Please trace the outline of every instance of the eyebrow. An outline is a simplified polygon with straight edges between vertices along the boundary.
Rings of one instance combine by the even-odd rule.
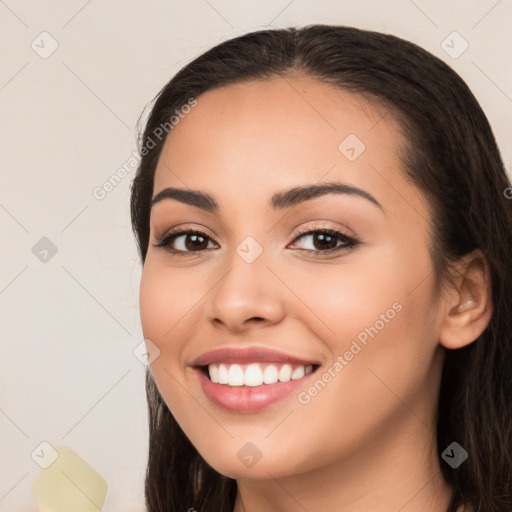
[[[384,212],[382,205],[370,194],[364,190],[351,185],[337,182],[331,182],[319,184],[295,187],[287,191],[277,193],[273,195],[269,203],[271,208],[280,210],[291,207],[309,200],[331,193],[350,195],[363,198],[374,204]],[[207,193],[195,190],[188,190],[170,187],[162,190],[155,196],[151,199],[151,207],[162,200],[169,199],[173,199],[183,203],[197,207],[206,211],[214,213],[219,211],[219,205],[213,196]]]

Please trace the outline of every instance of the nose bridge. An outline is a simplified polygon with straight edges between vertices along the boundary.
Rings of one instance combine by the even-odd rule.
[[[276,292],[275,283],[270,282],[276,279],[267,267],[269,250],[253,236],[248,235],[234,247],[224,261],[226,271],[212,291],[211,300],[211,316],[234,329],[240,329],[245,321],[255,317],[271,321],[276,321],[282,313],[282,307],[279,296]]]
[[[267,267],[268,261],[268,255],[262,243],[258,242],[254,236],[249,235],[242,239],[229,253],[224,262],[226,266],[227,272],[219,284],[218,288],[226,289],[234,296],[245,297],[247,301],[252,297],[264,294],[264,288],[271,273],[269,271]]]
[[[244,206],[243,201],[237,203],[237,207],[229,212],[230,220],[225,222],[230,222],[229,245],[229,255],[226,256],[226,262],[229,266],[244,269],[250,274],[256,271],[263,273],[268,272],[265,266],[265,262],[268,263],[268,258],[270,247],[270,238],[272,234],[264,223],[263,218],[266,210],[255,207],[250,211]],[[254,195],[259,198],[254,200],[257,205],[261,205],[263,201],[256,193]]]
[[[236,246],[235,251],[239,258],[243,260],[247,265],[251,265],[260,259],[260,264],[261,266],[262,255],[267,248],[268,251],[268,244],[265,244],[265,240],[258,241],[253,235],[248,235]],[[259,237],[261,240],[261,235]],[[265,245],[267,246],[265,250]]]

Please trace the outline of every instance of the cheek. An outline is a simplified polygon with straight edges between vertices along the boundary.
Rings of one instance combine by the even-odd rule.
[[[146,265],[143,270],[140,286],[139,298],[141,323],[143,334],[145,339],[149,339],[158,346],[160,350],[162,349],[160,339],[167,328],[165,320],[166,316],[163,307],[167,298],[164,283],[158,280],[154,272],[152,272]],[[167,310],[172,311],[172,303]]]
[[[181,308],[178,298],[179,294],[175,293],[175,284],[168,279],[164,270],[159,271],[152,264],[150,258],[147,258],[143,271],[140,284],[139,298],[141,323],[144,339],[149,340],[161,351],[151,364],[151,373],[158,390],[168,407],[172,410],[176,420],[181,423],[174,411],[187,410],[184,406],[185,398],[182,394],[182,389],[176,378],[175,365],[179,360],[179,340],[176,336],[176,328],[177,316]],[[147,341],[145,346],[150,350]]]
[[[155,382],[166,402],[170,405],[167,399],[175,396],[177,382],[172,377],[176,372],[177,367],[182,364],[183,354],[183,347],[187,338],[187,334],[186,309],[183,293],[177,293],[176,290],[181,290],[175,280],[169,278],[170,273],[156,267],[149,264],[144,267],[141,279],[139,297],[141,325],[145,341],[149,339],[153,346],[146,341],[147,351],[155,350],[154,345],[159,350],[158,354],[151,364],[151,369]]]
[[[403,267],[403,262],[389,258],[382,250],[379,254],[372,253],[371,261],[365,262],[355,257],[335,267],[331,265],[317,266],[309,272],[305,271],[300,272],[292,270],[286,278],[288,282],[294,283],[293,287],[305,307],[303,321],[310,315],[312,319],[316,317],[325,328],[320,329],[330,340],[328,344],[341,351],[345,343],[376,322],[382,328],[381,314],[393,319],[399,306],[393,308],[393,304],[403,302],[410,287],[407,275],[400,276],[400,271]],[[377,266],[374,261],[380,261]]]
[[[300,279],[307,283],[306,306],[321,320],[315,333],[333,355],[330,364],[334,364],[338,356],[344,357],[343,370],[333,373],[340,376],[331,380],[337,384],[329,385],[333,394],[326,392],[323,398],[334,407],[338,396],[347,396],[342,390],[350,390],[350,408],[354,410],[374,397],[382,398],[381,393],[386,383],[401,396],[413,396],[429,376],[438,342],[432,270],[427,251],[416,249],[412,255],[409,251],[383,247],[377,251],[372,251],[370,259],[358,258],[357,263],[340,266],[338,272],[330,268],[315,269],[315,276],[305,276]]]
[[[162,281],[158,281],[155,274],[152,270],[150,266],[146,263],[143,269],[140,285],[139,298],[141,323],[145,337],[150,338],[149,333],[151,331],[157,332],[158,325],[162,322],[162,316],[161,305],[163,297],[165,293],[165,288]]]
[[[141,279],[139,297],[141,323],[144,337],[152,340],[162,350],[173,347],[179,348],[174,342],[179,339],[176,333],[180,331],[181,325],[187,322],[179,321],[185,317],[187,309],[190,309],[189,303],[193,303],[196,294],[188,291],[193,288],[190,282],[185,282],[179,279],[179,274],[159,267],[150,261],[146,260]]]
[[[190,410],[190,397],[183,390],[184,369],[187,362],[186,349],[194,332],[194,325],[191,321],[197,308],[199,300],[206,292],[200,288],[201,282],[190,278],[189,274],[185,272],[177,272],[155,263],[148,257],[142,273],[139,296],[141,324],[144,338],[149,340],[161,351],[151,364],[151,373],[160,392],[169,408],[178,412],[177,420],[179,421],[179,412]]]
[[[399,250],[388,257],[383,253],[377,260],[379,264],[366,265],[363,272],[357,271],[345,273],[344,279],[329,283],[325,295],[336,299],[323,299],[324,310],[318,314],[330,318],[330,326],[335,333],[326,340],[335,357],[342,356],[345,361],[336,382],[324,396],[329,406],[334,408],[339,396],[355,417],[360,413],[360,420],[368,419],[368,411],[373,410],[377,418],[380,409],[383,415],[401,402],[396,397],[407,402],[417,402],[427,383],[434,382],[438,374],[432,371],[438,343],[433,281],[429,259],[418,252],[416,259],[406,257]],[[341,420],[344,415],[343,408],[339,408]]]

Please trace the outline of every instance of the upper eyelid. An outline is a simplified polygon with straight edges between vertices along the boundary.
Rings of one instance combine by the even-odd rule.
[[[153,236],[157,240],[161,240],[169,236],[181,236],[189,233],[190,232],[199,232],[207,236],[212,240],[217,237],[208,233],[208,229],[202,226],[198,228],[199,227],[190,226],[186,225],[178,227],[160,231],[159,233],[156,229]]]
[[[184,225],[184,227],[178,227],[164,230],[160,233],[156,230],[153,231],[154,238],[158,238],[160,239],[171,234],[175,235],[186,234],[190,232],[200,232],[212,238],[218,237],[215,235],[210,235],[208,232],[208,228],[202,227],[197,228],[197,227]],[[298,228],[298,232],[294,235],[294,239],[298,236],[312,232],[324,230],[331,230],[336,231],[347,236],[353,236],[350,229],[346,228],[341,228],[325,225],[315,226]]]
[[[341,226],[341,227],[329,225],[326,224],[333,221],[329,220],[319,219],[315,222],[320,222],[325,224],[303,227],[299,228],[295,227],[293,231],[301,231],[294,236],[294,240],[297,235],[304,234],[305,231],[315,231],[325,229],[329,229],[337,231],[346,236],[346,237],[359,239],[359,235],[354,230],[347,226],[338,222]],[[184,231],[202,231],[211,238],[220,238],[217,234],[210,235],[209,232],[213,232],[205,226],[195,223],[190,224],[185,223],[176,228],[158,230],[156,229],[150,229],[155,239],[161,239],[171,233],[175,234]],[[233,230],[229,229],[229,233]]]

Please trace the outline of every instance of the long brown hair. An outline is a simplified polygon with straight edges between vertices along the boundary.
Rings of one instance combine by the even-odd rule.
[[[512,510],[512,257],[512,201],[506,197],[511,186],[489,124],[477,101],[465,83],[447,64],[416,45],[394,36],[343,26],[313,25],[307,27],[256,31],[224,42],[204,53],[181,69],[158,94],[139,142],[142,158],[131,188],[131,217],[141,259],[144,264],[149,241],[149,219],[155,169],[166,138],[153,136],[187,102],[214,88],[250,80],[263,80],[298,72],[360,95],[384,106],[401,127],[408,141],[408,148],[401,157],[405,176],[425,194],[432,212],[430,251],[436,278],[440,283],[447,278],[453,261],[477,247],[484,252],[490,267],[494,311],[488,327],[476,341],[459,350],[446,350],[439,400],[437,431],[438,452],[444,477],[455,489],[447,512],[455,512],[460,505],[471,507],[474,511],[503,512]],[[145,492],[148,512],[183,511],[193,508],[205,512],[232,512],[237,489],[236,481],[219,474],[208,465],[187,438],[168,409],[149,371],[146,376],[150,434]],[[453,470],[439,455],[454,440],[469,453],[468,460]],[[148,152],[150,138],[156,143]]]

